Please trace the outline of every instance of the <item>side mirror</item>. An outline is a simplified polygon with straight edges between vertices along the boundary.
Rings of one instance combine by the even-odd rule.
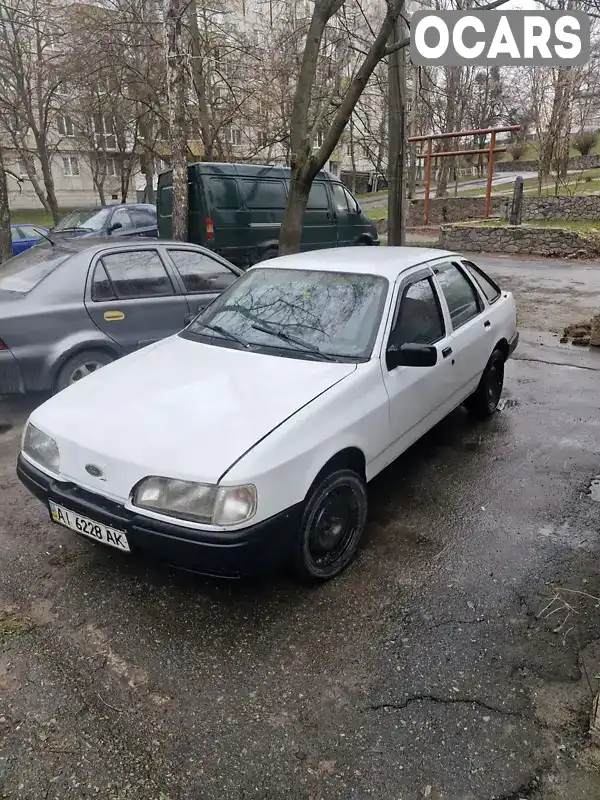
[[[429,367],[434,366],[437,362],[437,350],[435,346],[407,343],[397,348],[392,345],[388,350],[386,354],[386,363],[389,370],[394,369],[399,366],[424,367]]]
[[[115,222],[108,227],[107,231],[108,235],[111,235],[114,231],[122,228],[123,227],[122,223],[118,222]]]

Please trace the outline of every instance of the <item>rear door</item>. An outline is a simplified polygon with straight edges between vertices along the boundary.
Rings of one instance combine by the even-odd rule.
[[[125,353],[130,352],[175,333],[184,327],[188,310],[187,302],[167,269],[156,248],[116,249],[103,254],[92,262],[86,293],[86,307],[90,316],[98,328],[120,345]]]
[[[456,390],[459,403],[475,390],[492,351],[494,343],[490,339],[490,326],[484,302],[471,279],[459,264],[447,261],[432,264],[436,282],[446,303],[452,327],[452,357],[455,362]]]
[[[208,305],[225,289],[239,277],[238,273],[234,271],[217,259],[203,253],[184,247],[167,247],[166,251],[183,285],[190,313],[196,314]]]
[[[205,223],[210,229],[211,222],[213,227],[212,241],[207,241],[210,247],[228,259],[236,263],[244,262],[244,253],[248,246],[247,237],[245,215],[243,208],[237,178],[228,176],[212,175],[205,178],[205,186],[208,190],[210,198],[210,212]],[[209,231],[208,240],[212,237]]]
[[[325,181],[315,181],[312,185],[303,221],[301,244],[301,250],[310,250],[334,247],[338,244],[336,226]]]

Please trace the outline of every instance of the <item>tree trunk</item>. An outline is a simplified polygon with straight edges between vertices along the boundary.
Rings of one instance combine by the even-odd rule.
[[[351,186],[350,188],[353,195],[356,194],[356,166],[355,153],[354,130],[354,126],[352,120],[350,120],[349,129],[350,152],[351,164],[352,177],[351,178]]]
[[[154,168],[153,157],[151,153],[146,153],[141,156],[141,163],[142,171],[144,175],[146,183],[144,191],[144,200],[146,203],[155,204],[156,200],[156,193],[154,187],[154,176],[155,172]]]
[[[281,229],[279,245],[279,251],[281,255],[299,252],[303,219],[313,179],[312,175],[308,174],[295,176],[293,167],[288,199],[284,214]]]
[[[411,92],[411,112],[409,118],[409,136],[417,136],[417,115],[418,83],[419,67],[413,65],[412,69]],[[417,174],[417,146],[414,142],[412,145],[406,147],[409,155],[408,184],[407,197],[413,199],[416,190]]]
[[[203,67],[202,50],[198,25],[196,0],[191,0],[189,7],[189,21],[191,41],[192,61],[192,71],[194,86],[198,103],[197,107],[200,123],[200,129],[203,146],[203,161],[214,161],[214,138],[211,125],[205,72]]]
[[[388,244],[392,246],[402,246],[405,242],[404,206],[405,186],[406,125],[405,112],[405,52],[402,48],[391,53],[388,62],[389,121],[388,126],[388,184],[389,188],[388,201]],[[405,37],[403,22],[400,16],[396,19],[390,41],[391,48]]]
[[[12,256],[12,248],[10,222],[10,214],[8,200],[7,176],[4,167],[2,149],[0,146],[0,263],[2,263]]]
[[[172,165],[172,237],[183,241],[187,239],[188,225],[187,137],[186,108],[187,75],[185,49],[183,40],[184,30],[184,20],[188,7],[188,0],[167,0],[165,15],[165,37],[167,72],[167,86],[169,113],[169,125]]]
[[[51,163],[51,157],[48,152],[45,141],[39,135],[36,139],[37,150],[42,172],[46,197],[47,206],[52,215],[55,226],[60,219],[60,215],[52,172]]]

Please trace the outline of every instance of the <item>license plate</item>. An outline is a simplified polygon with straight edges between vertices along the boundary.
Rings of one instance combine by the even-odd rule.
[[[81,534],[95,540],[123,551],[130,552],[130,548],[125,533],[89,519],[61,506],[50,500],[49,505],[50,513],[53,521]]]

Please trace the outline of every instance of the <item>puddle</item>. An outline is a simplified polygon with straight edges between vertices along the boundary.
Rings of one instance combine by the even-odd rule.
[[[6,423],[0,423],[0,435],[6,433],[12,429],[14,427],[10,424]]]
[[[600,501],[600,474],[591,480],[587,495],[593,500]]]

